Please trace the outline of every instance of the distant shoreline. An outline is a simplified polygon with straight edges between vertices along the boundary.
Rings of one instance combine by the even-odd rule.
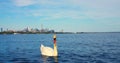
[[[75,34],[72,32],[0,32],[0,34]]]
[[[75,32],[77,33],[73,32],[0,32],[0,34],[85,34],[98,33],[120,33],[120,32]]]

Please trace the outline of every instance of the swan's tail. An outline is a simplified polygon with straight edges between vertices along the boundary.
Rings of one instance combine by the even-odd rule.
[[[44,47],[43,43],[42,45],[41,43],[41,48]]]
[[[40,50],[42,51],[42,50],[44,46],[44,45],[41,44]]]

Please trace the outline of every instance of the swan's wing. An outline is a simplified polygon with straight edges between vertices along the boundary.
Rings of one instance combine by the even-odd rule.
[[[51,56],[53,55],[53,49],[49,47],[45,47],[45,46],[41,44],[41,48],[39,49],[41,49],[41,53],[42,55]]]

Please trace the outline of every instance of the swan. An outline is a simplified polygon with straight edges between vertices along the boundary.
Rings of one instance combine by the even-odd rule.
[[[56,41],[56,35],[55,33],[53,37],[54,41],[54,48],[49,47],[45,46],[42,44],[41,43],[40,51],[41,49],[41,54],[47,56],[58,56],[57,46]]]

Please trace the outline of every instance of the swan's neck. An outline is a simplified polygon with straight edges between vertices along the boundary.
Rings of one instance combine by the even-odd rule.
[[[54,41],[54,56],[58,56],[57,46],[56,41],[55,39]]]

